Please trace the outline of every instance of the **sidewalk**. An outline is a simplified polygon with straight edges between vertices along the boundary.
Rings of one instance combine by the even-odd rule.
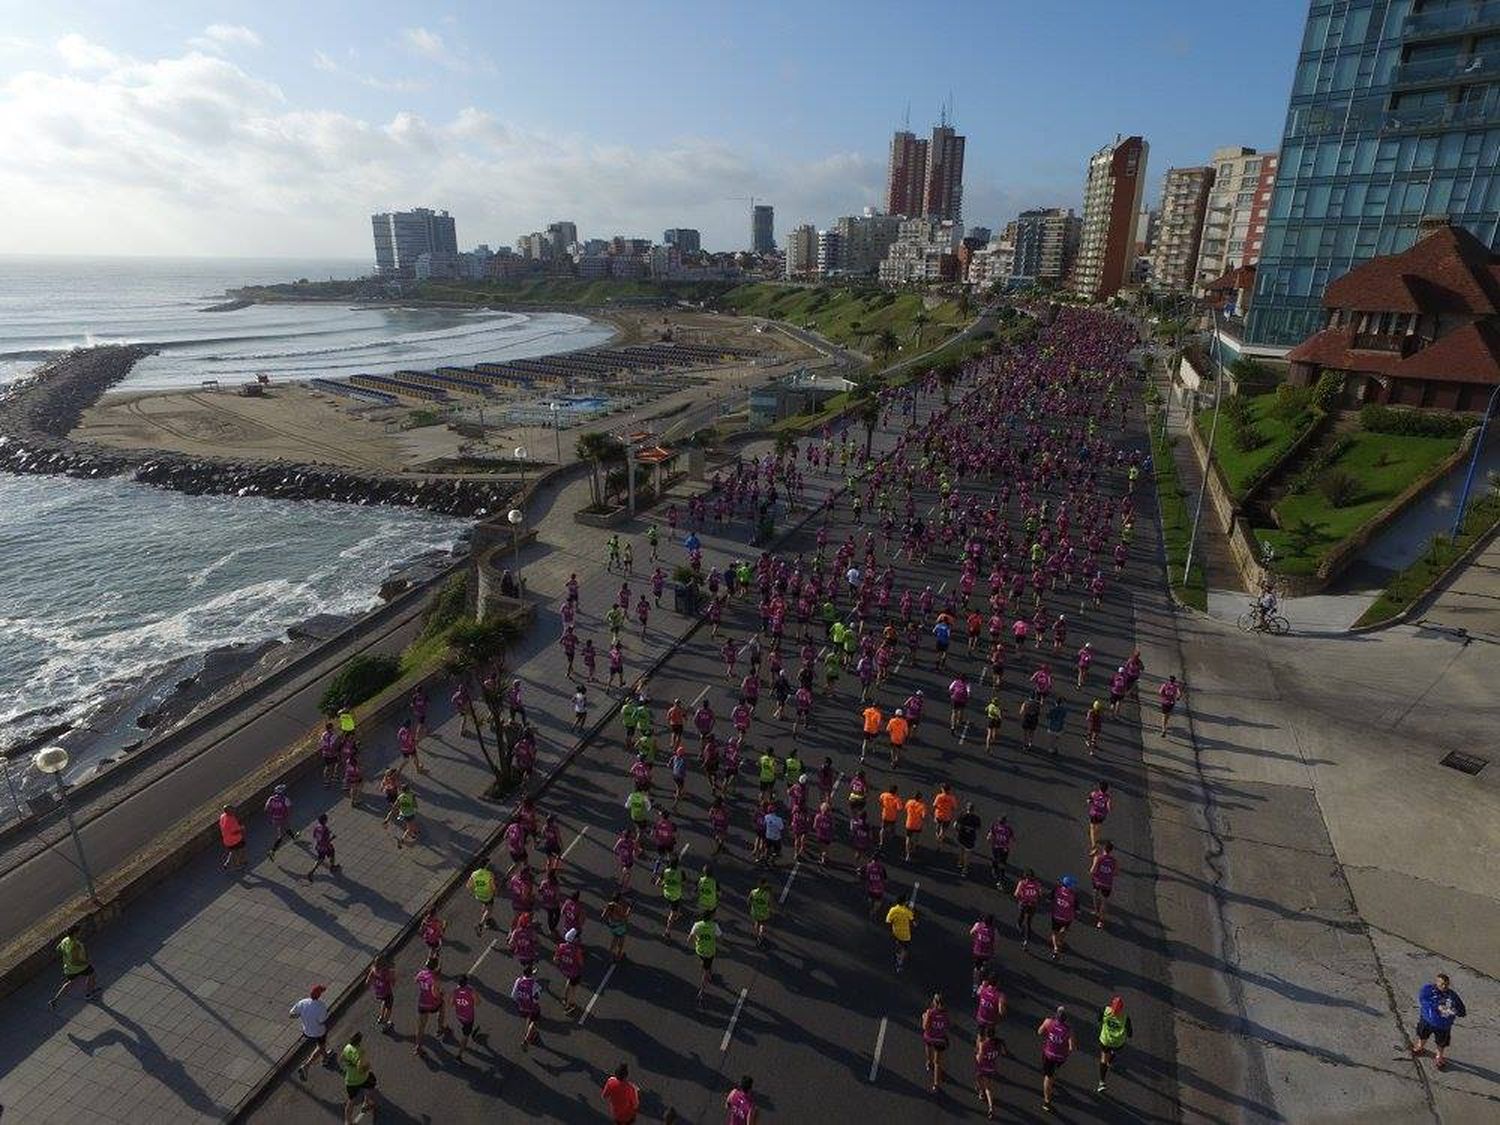
[[[1218,592],[1240,594],[1243,588],[1238,572],[1209,499],[1205,495],[1195,554],[1203,567],[1212,611],[1213,595]],[[1179,479],[1187,495],[1188,512],[1191,517],[1204,478],[1187,431],[1189,422],[1186,408],[1180,403],[1171,400],[1170,389],[1163,393],[1165,402],[1169,403],[1167,414],[1167,430]],[[1163,379],[1157,376],[1158,390],[1162,390]]]
[[[329,811],[344,875],[337,880],[322,872],[309,884],[306,844],[285,846],[274,860],[266,858],[267,825],[259,810],[246,810],[250,865],[241,876],[221,871],[218,852],[199,856],[88,942],[104,993],[96,1005],[65,996],[55,1016],[45,1006],[57,982],[52,976],[34,981],[9,997],[9,1019],[0,1034],[0,1102],[19,1121],[222,1120],[300,1037],[286,1010],[316,982],[336,996],[460,868],[497,826],[500,807],[478,797],[490,775],[471,738],[460,738],[444,685],[432,689],[432,730],[421,749],[432,774],[417,780],[422,836],[419,846],[399,853],[380,821],[385,808],[377,792],[357,811],[315,777],[293,788],[294,820],[304,833],[318,812]],[[537,503],[541,535],[521,553],[529,591],[540,603],[534,626],[511,654],[510,667],[525,683],[525,703],[539,734],[541,774],[572,748],[570,687],[562,677],[557,611],[570,572],[581,579],[581,636],[602,627],[601,617],[622,579],[604,572],[606,532],[576,526],[571,513],[585,502],[588,481],[579,479]],[[640,673],[691,625],[663,600],[644,644],[627,629],[627,677]],[[381,768],[396,761],[393,723],[363,736],[370,792]],[[701,532],[708,566],[745,553],[743,525],[726,529],[741,542]],[[639,550],[633,587],[640,588],[651,569],[639,520],[627,530]],[[615,702],[601,686],[593,691],[593,718]],[[663,566],[675,565],[683,552],[662,536]]]

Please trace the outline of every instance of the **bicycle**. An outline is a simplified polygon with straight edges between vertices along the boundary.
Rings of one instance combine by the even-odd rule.
[[[1279,614],[1265,612],[1253,602],[1251,609],[1241,615],[1237,620],[1238,627],[1244,632],[1260,632],[1279,636],[1290,632],[1290,624],[1287,618]]]

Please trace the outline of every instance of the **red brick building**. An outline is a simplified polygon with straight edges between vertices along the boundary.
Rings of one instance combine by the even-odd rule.
[[[1464,411],[1480,411],[1500,377],[1500,257],[1466,230],[1441,221],[1424,222],[1422,237],[1403,253],[1371,259],[1328,284],[1324,297],[1325,327],[1286,354],[1292,384],[1309,386],[1325,371],[1345,372],[1345,400]]]

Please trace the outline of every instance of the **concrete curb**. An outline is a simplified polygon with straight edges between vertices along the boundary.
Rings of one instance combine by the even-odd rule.
[[[1486,531],[1477,536],[1474,542],[1413,598],[1407,608],[1384,620],[1364,625],[1353,625],[1346,632],[1352,634],[1367,634],[1410,622],[1420,612],[1425,612],[1434,596],[1455,577],[1457,571],[1471,562],[1500,534],[1500,519],[1496,519]]]

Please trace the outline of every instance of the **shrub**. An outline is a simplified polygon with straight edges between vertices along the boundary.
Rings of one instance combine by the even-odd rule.
[[[1331,468],[1321,474],[1317,481],[1317,489],[1333,508],[1343,508],[1355,501],[1359,490],[1359,482],[1349,471],[1339,468]]]
[[[1420,436],[1454,438],[1461,437],[1475,422],[1469,415],[1404,408],[1395,408],[1371,403],[1362,407],[1359,415],[1361,427],[1368,432],[1407,436]]]
[[[422,632],[420,638],[424,640],[442,633],[466,613],[468,602],[468,576],[466,571],[451,575],[424,611]]]
[[[1342,393],[1345,379],[1341,373],[1334,371],[1325,371],[1319,377],[1316,383],[1311,389],[1311,401],[1318,409],[1328,412],[1335,408]]]
[[[1295,423],[1311,404],[1312,392],[1310,388],[1297,387],[1284,383],[1277,386],[1275,393],[1275,402],[1272,408],[1273,415],[1279,419],[1290,424]]]
[[[341,708],[352,707],[369,699],[398,679],[400,670],[398,657],[390,654],[359,654],[344,665],[334,677],[320,699],[319,707],[323,714],[330,716],[336,714]]]
[[[1238,428],[1251,424],[1249,403],[1244,397],[1237,395],[1230,395],[1223,398],[1220,409],[1222,414],[1231,426]]]
[[[1352,438],[1347,435],[1342,435],[1307,462],[1289,484],[1288,488],[1291,493],[1305,493],[1314,486],[1320,476],[1342,458],[1352,445]]]
[[[1231,442],[1236,450],[1243,453],[1251,452],[1263,445],[1264,440],[1259,430],[1254,424],[1231,420],[1230,429]]]

